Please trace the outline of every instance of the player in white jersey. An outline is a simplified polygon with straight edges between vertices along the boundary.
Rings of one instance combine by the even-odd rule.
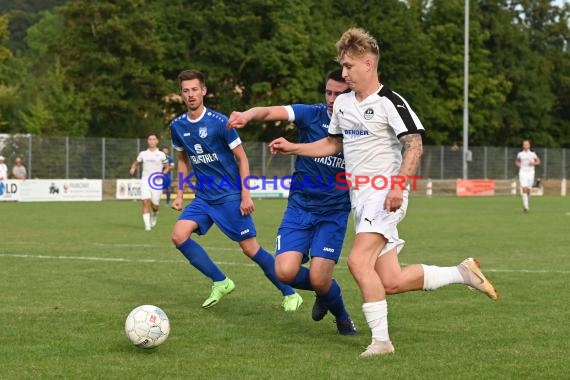
[[[519,168],[519,181],[522,194],[523,211],[528,213],[529,209],[530,191],[534,183],[535,173],[535,166],[540,165],[540,160],[536,153],[530,150],[531,148],[530,140],[523,140],[523,150],[517,154],[517,157],[514,164]]]
[[[170,166],[165,153],[158,149],[157,146],[159,141],[156,135],[150,134],[147,139],[148,149],[140,152],[130,168],[130,172],[131,176],[135,175],[138,168],[142,163],[141,186],[141,198],[143,202],[143,208],[142,213],[145,230],[149,231],[156,225],[157,221],[160,200],[163,189],[163,179],[167,177],[167,174],[170,170]]]
[[[0,181],[6,181],[8,178],[8,169],[6,164],[5,163],[5,157],[0,155]]]
[[[297,154],[305,156],[318,157],[336,154],[344,149],[347,178],[347,183],[351,188],[351,202],[355,220],[356,236],[348,260],[349,269],[359,287],[363,301],[362,309],[372,333],[372,342],[360,356],[380,355],[394,352],[394,347],[389,337],[388,327],[386,295],[415,290],[433,290],[448,284],[466,284],[485,293],[495,301],[499,297],[493,286],[480,271],[478,261],[470,257],[456,266],[444,267],[416,264],[401,268],[397,255],[405,242],[399,238],[397,225],[404,217],[407,205],[407,186],[414,183],[410,180],[418,170],[423,148],[422,141],[423,126],[406,101],[399,95],[380,83],[377,72],[380,54],[376,40],[363,29],[353,28],[346,31],[336,45],[338,60],[343,68],[343,76],[353,92],[339,96],[335,102],[328,137],[313,143],[303,144],[293,144],[282,138],[270,142],[271,153]]]

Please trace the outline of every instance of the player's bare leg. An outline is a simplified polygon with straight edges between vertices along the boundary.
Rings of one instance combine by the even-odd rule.
[[[151,229],[150,205],[150,199],[143,199],[142,202],[142,213],[145,230],[150,231]]]
[[[529,211],[529,207],[530,191],[529,187],[523,187],[521,197],[522,195],[523,211],[523,212],[527,212]]]
[[[400,265],[396,248],[395,248],[379,257],[376,262],[375,269],[382,281],[385,290],[387,294],[396,294],[409,291],[422,290],[424,283],[424,272],[422,265],[416,264],[410,265],[402,268]]]
[[[362,306],[363,311],[368,324],[372,332],[372,342],[360,356],[369,356],[380,355],[394,352],[394,348],[390,340],[388,332],[388,326],[386,294],[381,280],[375,269],[375,265],[378,254],[386,244],[386,240],[381,234],[366,232],[361,233],[357,233],[353,246],[348,259],[348,266],[350,271],[358,285],[364,302]]]
[[[151,199],[150,204],[151,211],[150,214],[150,224],[151,228],[154,228],[156,226],[157,222],[159,207],[159,205],[155,204]]]
[[[301,252],[291,251],[289,252],[284,252],[277,255],[275,259],[275,267],[276,275],[279,280],[284,283],[291,284],[296,287],[294,283],[296,277],[301,269],[302,262],[303,258],[303,254]],[[312,289],[305,286],[300,286],[299,289],[312,290]]]
[[[499,296],[492,284],[483,274],[480,270],[479,262],[475,259],[470,258],[465,260],[457,266],[447,267],[443,267],[420,264],[414,264],[401,268],[395,248],[378,258],[375,268],[381,279],[385,290],[387,294],[395,294],[417,290],[434,290],[440,287],[452,284],[465,284],[484,293],[492,299],[497,300]]]

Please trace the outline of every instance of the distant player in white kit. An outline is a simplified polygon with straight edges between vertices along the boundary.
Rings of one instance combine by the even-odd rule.
[[[523,212],[529,212],[529,207],[530,191],[534,183],[535,173],[535,166],[540,165],[540,160],[536,153],[530,150],[531,148],[530,140],[523,140],[523,150],[517,154],[517,157],[515,161],[516,166],[519,168],[519,181],[522,192]]]
[[[159,141],[156,135],[150,134],[147,139],[148,149],[140,152],[130,168],[131,177],[135,174],[141,163],[143,168],[141,178],[141,198],[143,202],[143,218],[145,230],[149,231],[156,225],[160,199],[162,194],[163,188],[162,184],[170,169],[170,166],[165,153],[158,149],[157,146]]]

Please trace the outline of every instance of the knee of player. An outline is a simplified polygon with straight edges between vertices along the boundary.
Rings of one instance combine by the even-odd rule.
[[[390,278],[386,279],[382,278],[382,283],[385,290],[386,294],[397,294],[401,292],[400,285],[400,283],[395,279]]]
[[[252,237],[239,242],[240,247],[245,255],[251,258],[252,258],[258,253],[260,249],[260,245],[255,237]]]
[[[361,262],[361,260],[357,259],[354,256],[350,255],[347,261],[347,265],[352,275],[355,276],[359,274],[368,268],[364,268],[365,263]]]
[[[287,267],[280,265],[276,265],[275,268],[275,274],[279,281],[289,284],[289,283],[293,282],[298,272],[299,268],[295,268]]]
[[[331,278],[327,276],[318,276],[320,275],[315,276],[314,277],[313,272],[311,272],[311,284],[313,288],[317,293],[321,294],[325,293],[329,291],[332,283],[332,278]]]
[[[190,238],[191,234],[178,230],[174,230],[171,235],[171,240],[175,246],[179,246],[180,245]]]

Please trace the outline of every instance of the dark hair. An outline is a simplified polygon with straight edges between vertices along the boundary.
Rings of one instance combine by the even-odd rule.
[[[201,72],[197,70],[185,70],[181,72],[180,72],[177,78],[178,78],[179,84],[180,84],[184,81],[189,80],[198,79],[203,88],[204,86],[205,88],[205,75]]]
[[[327,76],[327,80],[331,80],[331,79],[335,81],[345,83],[345,80],[342,75],[342,69],[336,69],[328,74]]]

